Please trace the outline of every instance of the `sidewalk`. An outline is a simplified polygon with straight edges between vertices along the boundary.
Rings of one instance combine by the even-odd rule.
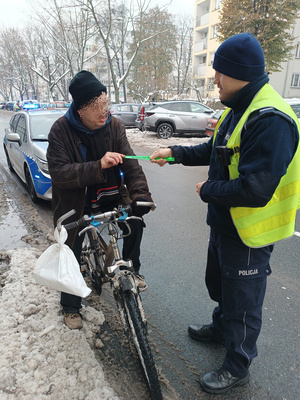
[[[89,342],[97,347],[102,347],[101,339],[95,339],[95,332],[99,331],[104,321],[104,316],[102,312],[88,306],[82,308],[83,322],[84,326],[82,330],[71,331],[63,323],[63,318],[59,301],[59,292],[34,283],[33,272],[36,260],[40,252],[33,248],[19,248],[6,252],[10,258],[10,267],[7,271],[4,285],[0,299],[0,330],[1,334],[0,351],[0,400],[63,400],[67,399],[104,400],[120,400],[106,383],[103,371],[90,347]]]

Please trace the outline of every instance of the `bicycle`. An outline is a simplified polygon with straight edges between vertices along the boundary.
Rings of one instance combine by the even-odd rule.
[[[79,235],[86,234],[82,246],[81,261],[81,265],[85,270],[92,284],[100,296],[103,284],[109,282],[112,289],[119,313],[128,341],[132,340],[136,349],[151,396],[152,400],[163,400],[161,388],[154,360],[151,351],[147,336],[147,323],[132,262],[131,260],[124,261],[121,257],[118,241],[131,233],[131,229],[128,223],[130,219],[142,219],[134,216],[127,216],[131,207],[127,206],[109,212],[88,216],[86,215],[76,221],[63,225],[67,230],[75,228],[84,228],[78,232]],[[60,231],[62,222],[75,213],[75,210],[72,210],[58,219],[57,226]],[[128,232],[126,235],[122,235],[118,223],[123,222],[127,226]],[[153,209],[157,206],[151,202],[136,202],[137,206],[147,206]],[[109,238],[108,244],[104,238],[102,232],[106,227]],[[102,227],[101,231],[98,230],[101,225]]]

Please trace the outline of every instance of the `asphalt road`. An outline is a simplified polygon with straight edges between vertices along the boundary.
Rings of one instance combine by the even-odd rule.
[[[204,283],[204,278],[209,230],[205,222],[206,214],[206,205],[202,203],[196,193],[195,185],[207,177],[207,167],[185,167],[180,165],[166,166],[161,168],[146,161],[140,161],[146,175],[157,209],[145,216],[146,226],[142,248],[142,272],[146,277],[149,288],[142,296],[149,323],[151,344],[154,350],[156,362],[163,380],[163,389],[167,400],[181,400],[212,399],[216,396],[204,393],[200,388],[198,381],[200,375],[220,365],[224,355],[224,348],[216,344],[200,344],[190,339],[187,334],[187,326],[191,323],[196,324],[209,323],[215,303],[210,300]],[[300,236],[295,236],[276,245],[271,261],[272,273],[268,280],[268,287],[264,306],[262,331],[258,340],[259,356],[252,362],[250,383],[242,387],[235,388],[226,394],[217,396],[219,400],[237,399],[248,400],[290,400],[299,399],[300,387],[300,328],[299,315],[300,301],[299,290],[300,286],[299,271],[299,244]],[[11,114],[0,112],[0,141],[3,137],[4,127]],[[47,220],[51,221],[51,213],[49,205],[40,205],[37,211],[47,216]],[[27,196],[24,187],[12,176],[14,189],[21,192],[20,196]],[[2,148],[0,154],[0,170],[7,172]],[[150,151],[136,149],[137,154],[148,155]],[[300,232],[299,215],[295,230]]]

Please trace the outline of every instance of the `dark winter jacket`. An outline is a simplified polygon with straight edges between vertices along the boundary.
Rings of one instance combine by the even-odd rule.
[[[76,214],[68,219],[67,222],[71,222],[80,218],[84,212],[86,189],[91,186],[105,181],[105,170],[101,170],[101,160],[85,162],[83,160],[82,143],[67,119],[73,119],[69,112],[66,119],[66,115],[59,119],[53,124],[48,137],[49,143],[47,154],[48,164],[52,182],[52,205],[54,213],[54,223],[55,227],[59,217],[72,209],[76,209]],[[152,202],[152,200],[144,173],[136,160],[125,159],[122,164],[115,168],[118,183],[118,187],[121,197],[120,204],[130,204],[135,198],[142,197]],[[109,122],[110,126],[110,134],[106,139],[106,143],[108,151],[121,153],[127,155],[134,155],[126,136],[124,125],[115,118],[113,116]],[[70,230],[67,244],[72,245],[76,234],[76,230]],[[124,179],[120,176],[121,169]]]
[[[218,161],[215,146],[226,145],[227,141],[224,136],[232,133],[239,120],[251,102],[256,93],[269,81],[265,74],[243,88],[230,100],[223,103],[232,109],[219,128],[214,145],[212,138],[206,143],[191,147],[172,146],[174,158],[176,162],[186,165],[210,165],[208,180],[202,187],[199,195],[203,201],[208,203],[207,223],[216,231],[240,240],[231,218],[229,210],[230,207],[260,207],[265,206],[272,196],[281,178],[285,173],[297,147],[299,137],[296,124],[290,124],[282,116],[274,115],[260,119],[253,123],[247,130],[242,132],[240,145],[239,178],[230,181],[228,167],[220,165]]]

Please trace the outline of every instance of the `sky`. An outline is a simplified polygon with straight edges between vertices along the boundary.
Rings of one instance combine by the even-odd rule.
[[[30,0],[0,0],[0,28],[5,27],[19,27],[26,18],[28,18],[29,8],[26,6]],[[168,10],[178,14],[189,14],[194,15],[195,0],[173,0],[172,5],[168,6]],[[161,5],[166,4],[171,0],[161,0],[156,2]]]

